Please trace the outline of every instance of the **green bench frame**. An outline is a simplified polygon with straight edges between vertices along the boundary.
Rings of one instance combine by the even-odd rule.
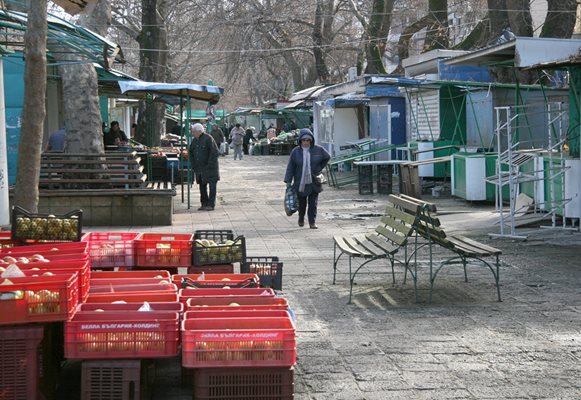
[[[427,247],[429,255],[429,277],[430,281],[429,300],[431,304],[434,284],[435,280],[442,268],[449,265],[462,265],[464,273],[464,280],[468,283],[467,266],[473,261],[479,262],[484,266],[489,268],[493,275],[497,291],[498,301],[501,302],[500,283],[500,256],[503,252],[498,249],[479,242],[461,235],[449,235],[442,226],[440,220],[434,214],[436,209],[433,205],[411,197],[403,195],[395,196],[404,201],[416,204],[421,207],[420,220],[416,225],[417,234],[423,238],[424,242],[418,242],[415,251],[417,252],[423,247]],[[435,265],[433,254],[433,246],[438,246],[455,254],[451,257],[447,258]],[[487,261],[486,258],[493,258],[494,261]],[[404,284],[406,279],[404,275]]]
[[[414,277],[414,287],[417,302],[417,271],[415,265],[417,264],[416,249],[408,254],[408,243],[411,238],[415,238],[415,249],[418,248],[416,231],[415,227],[420,220],[421,206],[413,203],[404,201],[390,194],[387,199],[391,204],[387,206],[385,214],[381,219],[382,224],[376,227],[374,231],[354,236],[334,236],[333,271],[333,284],[336,283],[337,264],[343,255],[348,256],[350,290],[348,303],[351,303],[354,282],[357,274],[365,265],[377,260],[386,259],[390,262],[393,284],[395,284],[395,276],[394,265],[396,261],[404,265],[405,269]],[[353,270],[352,258],[362,258],[363,262]],[[395,256],[401,249],[405,250],[403,260],[398,260]],[[414,267],[411,269],[410,262],[414,258]]]

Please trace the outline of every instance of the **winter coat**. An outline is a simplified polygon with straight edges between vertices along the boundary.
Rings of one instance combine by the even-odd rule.
[[[212,137],[205,133],[198,138],[192,137],[192,141],[189,150],[189,158],[193,171],[196,175],[198,183],[210,183],[220,181],[219,172],[219,163],[218,165],[219,152],[218,148]]]
[[[330,159],[330,155],[323,147],[316,145],[312,133],[307,129],[303,129],[299,137],[299,146],[295,147],[291,152],[287,166],[284,181],[286,184],[291,183],[293,188],[298,192],[299,187],[302,174],[303,162],[303,150],[300,144],[301,143],[301,139],[307,135],[311,137],[311,146],[309,150],[310,154],[311,172],[313,183],[305,187],[305,192],[301,193],[299,191],[299,195],[307,195],[313,192],[321,192],[323,187],[315,182],[315,176],[319,175],[323,171]]]
[[[243,140],[245,133],[244,129],[242,128],[234,127],[236,128],[233,128],[230,134],[231,143],[235,145],[241,145],[243,144]]]

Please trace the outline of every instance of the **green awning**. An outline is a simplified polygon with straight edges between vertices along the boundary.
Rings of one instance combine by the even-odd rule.
[[[88,61],[96,63],[106,69],[110,68],[114,62],[123,63],[125,62],[119,45],[88,29],[73,24],[53,15],[49,14],[47,20],[48,24],[47,39],[47,56],[51,63],[55,61],[57,52],[65,52],[72,55],[70,63],[84,63]],[[27,25],[27,14],[19,12],[0,9],[0,45],[13,50],[24,50],[24,36]]]

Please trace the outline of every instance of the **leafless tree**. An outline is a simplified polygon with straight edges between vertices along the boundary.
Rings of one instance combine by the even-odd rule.
[[[25,37],[25,45],[24,102],[22,114],[22,124],[20,133],[19,156],[17,164],[16,187],[13,204],[24,208],[33,213],[38,212],[39,177],[41,148],[42,144],[44,120],[46,113],[45,107],[47,79],[46,41],[47,37],[47,5],[46,0],[37,0],[28,4],[28,22]]]

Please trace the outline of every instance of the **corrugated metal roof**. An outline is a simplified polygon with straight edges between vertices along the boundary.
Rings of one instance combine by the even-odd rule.
[[[61,51],[64,46],[70,53],[78,56],[80,61],[90,60],[108,69],[115,62],[124,63],[125,61],[119,45],[90,30],[68,22],[49,13],[47,17],[48,26],[47,35],[47,45],[48,57],[52,56],[52,52]],[[0,31],[0,44],[12,49],[24,49],[24,33],[27,27],[27,14],[19,12],[0,9]]]

